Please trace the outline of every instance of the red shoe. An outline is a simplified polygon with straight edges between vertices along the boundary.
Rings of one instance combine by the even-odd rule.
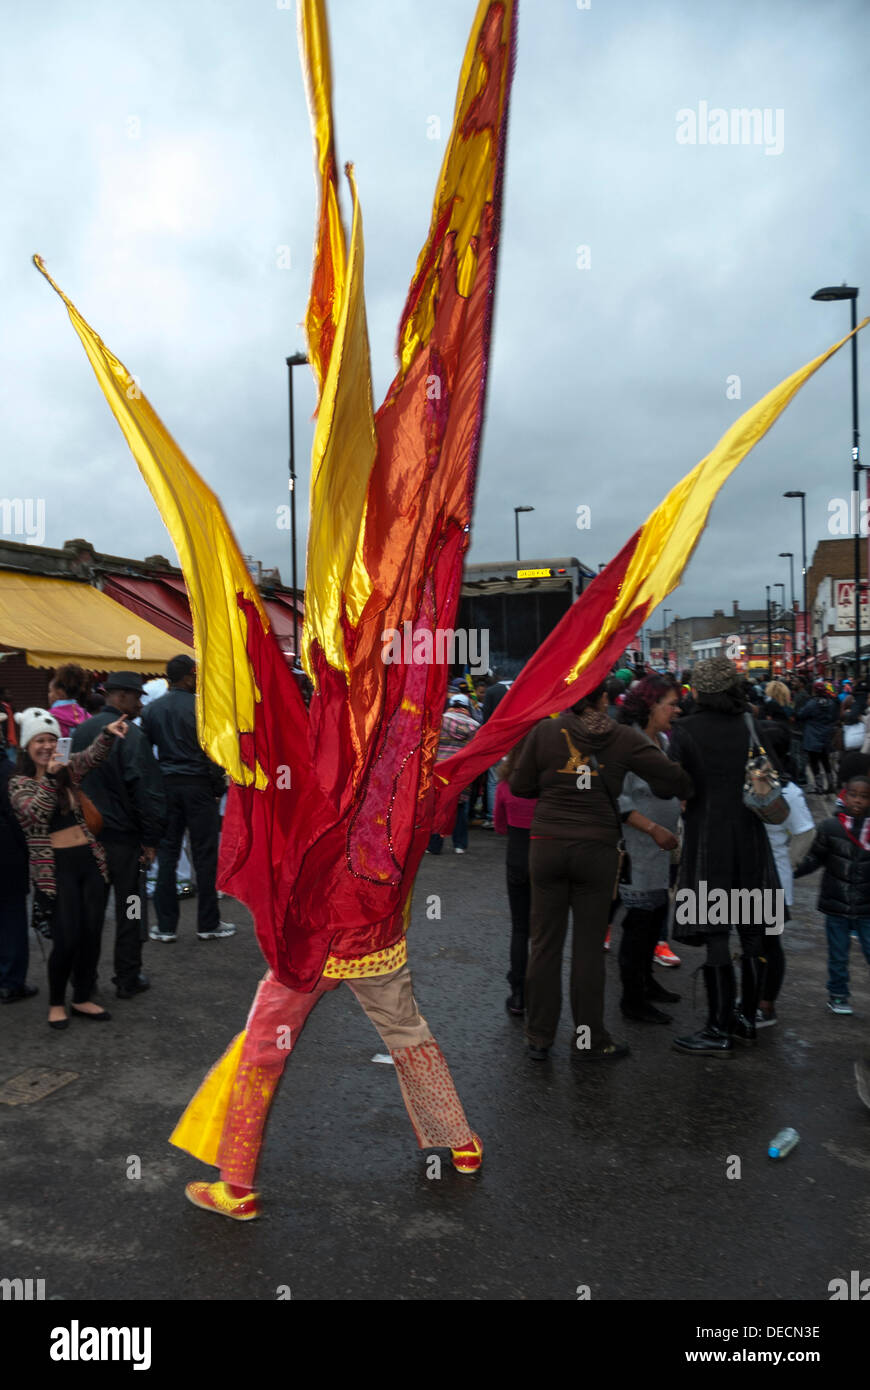
[[[260,1215],[259,1195],[253,1191],[237,1198],[232,1196],[226,1184],[222,1181],[211,1183],[196,1181],[186,1185],[185,1194],[195,1206],[223,1215],[238,1221],[247,1221],[255,1219]]]
[[[458,1172],[467,1174],[476,1173],[480,1169],[482,1162],[483,1147],[482,1142],[476,1135],[472,1135],[469,1144],[462,1148],[451,1150],[454,1167]]]
[[[666,942],[660,941],[656,946],[654,954],[654,962],[659,965],[666,967],[679,967],[681,963],[680,958],[675,955],[670,949]]]
[[[608,952],[610,951],[611,931],[609,927],[604,941],[603,949]]]

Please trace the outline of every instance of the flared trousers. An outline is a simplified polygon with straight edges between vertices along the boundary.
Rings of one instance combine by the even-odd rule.
[[[248,1020],[245,1038],[220,1141],[218,1160],[223,1181],[253,1189],[268,1112],[283,1070],[310,1013],[323,995],[338,987],[341,981],[322,977],[313,991],[304,994],[281,985],[269,971],[259,986]],[[421,1148],[464,1148],[473,1135],[445,1060],[414,998],[410,968],[406,965],[386,976],[345,980],[390,1051],[406,1108]]]

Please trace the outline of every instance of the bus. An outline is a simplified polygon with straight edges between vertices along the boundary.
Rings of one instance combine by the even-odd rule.
[[[490,668],[502,678],[512,679],[535,652],[597,573],[575,557],[478,564],[465,564],[456,628],[487,633]]]

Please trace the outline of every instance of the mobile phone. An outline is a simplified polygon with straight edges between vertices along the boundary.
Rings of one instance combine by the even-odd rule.
[[[55,752],[55,756],[61,763],[65,765],[69,763],[71,748],[71,737],[62,737],[57,740]]]

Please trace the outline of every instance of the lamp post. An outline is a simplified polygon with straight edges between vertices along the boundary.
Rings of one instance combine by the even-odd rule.
[[[772,650],[772,632],[770,602],[770,585],[766,585],[766,615],[767,637],[767,644],[769,679],[773,679]]]
[[[799,490],[791,490],[782,494],[787,498],[799,498],[801,502],[802,556],[802,591],[803,621],[803,652],[805,662],[809,657],[809,616],[807,606],[807,563],[806,540],[806,521],[805,510],[806,492]],[[814,653],[815,657],[815,638],[813,637]]]
[[[843,300],[850,300],[852,337],[851,342],[852,413],[852,452],[853,472],[852,493],[857,501],[861,468],[859,442],[858,407],[857,336],[854,332],[857,324],[856,304],[859,291],[857,287],[844,285],[837,287],[823,287],[812,294],[812,299],[825,302]],[[855,626],[855,675],[856,681],[860,676],[861,636],[861,603],[860,520],[859,514],[855,519],[854,544]],[[856,506],[855,510],[860,513],[860,509]]]
[[[781,617],[785,614],[785,584],[781,582],[776,582],[773,587],[781,590],[782,592],[780,607]],[[783,665],[785,664],[783,660]]]
[[[296,527],[296,489],[294,407],[293,368],[308,363],[307,356],[303,353],[295,353],[285,359],[288,371],[289,425],[290,448],[289,459],[289,487],[291,511],[291,539],[293,607],[293,651],[294,669],[299,659],[297,591],[297,550]]]
[[[667,616],[672,610],[663,606],[662,612],[663,614],[663,621],[664,625],[663,632],[665,639],[666,668],[670,671],[669,648],[669,643],[667,635]]]
[[[534,507],[530,506],[518,506],[514,508],[515,516],[516,553],[516,559],[518,564],[520,560],[519,522],[519,513],[524,512],[529,512],[534,511]]]
[[[794,586],[794,571],[793,562],[794,556],[792,552],[779,552],[779,558],[788,558],[790,562],[790,595],[792,622],[792,671],[794,671],[796,662],[796,630]]]

